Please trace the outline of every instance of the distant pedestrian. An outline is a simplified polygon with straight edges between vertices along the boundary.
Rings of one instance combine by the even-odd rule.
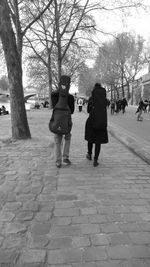
[[[125,113],[125,109],[127,105],[128,107],[128,103],[126,99],[126,98],[123,98],[121,101],[121,109],[123,114]]]
[[[79,98],[77,101],[78,106],[79,110],[79,112],[82,112],[82,110],[84,102],[82,98]]]
[[[107,108],[111,107],[110,106],[110,101],[111,100],[107,99]]]
[[[111,111],[111,115],[114,115],[115,111],[115,101],[112,99],[110,103]]]
[[[101,144],[109,143],[108,142],[107,121],[107,107],[106,90],[98,83],[96,83],[94,87],[92,92],[92,96],[90,97],[88,102],[87,111],[89,114],[89,116],[86,122],[85,129],[85,138],[88,142],[87,147],[88,147],[88,151],[87,156],[86,154],[87,159],[92,160],[92,154],[93,144],[95,144],[94,158],[93,165],[94,167],[98,166],[98,159],[100,152],[101,148]]]
[[[9,114],[9,111],[7,111],[5,106],[3,104],[1,110],[1,116],[2,114],[5,115]]]
[[[120,99],[117,99],[115,103],[115,111],[117,115],[120,111],[121,109],[121,104]]]

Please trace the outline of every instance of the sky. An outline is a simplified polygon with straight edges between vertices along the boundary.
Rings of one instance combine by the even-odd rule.
[[[103,18],[101,13],[95,12],[94,16],[96,20],[97,26],[100,29],[104,30],[104,32],[111,33],[115,34],[119,32],[128,31],[134,32],[143,36],[146,40],[150,39],[150,0],[143,0],[144,2],[147,6],[147,10],[140,9],[136,10],[135,9],[131,9],[130,14],[130,16],[126,16],[126,17],[119,12],[108,12],[107,10],[103,16]],[[99,35],[100,40],[104,41],[108,39],[110,35],[106,35],[100,34]]]
[[[131,32],[137,35],[142,35],[145,41],[145,44],[150,46],[150,0],[143,0],[143,4],[147,5],[147,10],[140,9],[135,11],[135,9],[131,9],[130,16],[126,16],[126,17],[123,15],[121,16],[120,12],[108,12],[108,11],[102,14],[101,12],[94,12],[93,15],[96,21],[97,27],[100,30],[108,34],[99,33],[95,36],[95,40],[99,45],[104,43],[104,42],[109,40],[113,38],[111,34],[115,35],[115,37],[118,33],[125,32]],[[94,63],[94,59],[92,60],[87,60],[86,62],[91,68]]]

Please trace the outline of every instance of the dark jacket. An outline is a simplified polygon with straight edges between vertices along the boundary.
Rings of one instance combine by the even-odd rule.
[[[74,99],[74,96],[70,94],[68,94],[68,105],[70,109],[72,115],[74,112],[75,106],[74,101],[75,103]],[[53,92],[51,95],[52,105],[53,109],[57,103],[59,98],[59,94],[58,91],[57,92]]]
[[[85,140],[86,140],[92,143],[97,143],[101,144],[108,143],[107,121],[107,107],[106,90],[98,84],[93,90],[92,92],[92,96],[90,98],[88,102],[87,111],[89,114],[89,116],[86,122],[85,129]]]

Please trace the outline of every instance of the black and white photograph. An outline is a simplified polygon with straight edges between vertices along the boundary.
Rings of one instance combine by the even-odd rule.
[[[0,0],[0,267],[150,267],[150,0]]]

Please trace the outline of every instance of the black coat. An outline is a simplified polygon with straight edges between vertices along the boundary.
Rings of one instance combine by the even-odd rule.
[[[104,88],[100,87],[98,88],[94,88],[93,92],[92,90],[92,95],[89,100],[88,102],[87,111],[89,114],[89,116],[86,122],[85,127],[85,140],[86,140],[92,143],[97,143],[101,144],[108,143],[107,121],[107,106],[106,91]]]

